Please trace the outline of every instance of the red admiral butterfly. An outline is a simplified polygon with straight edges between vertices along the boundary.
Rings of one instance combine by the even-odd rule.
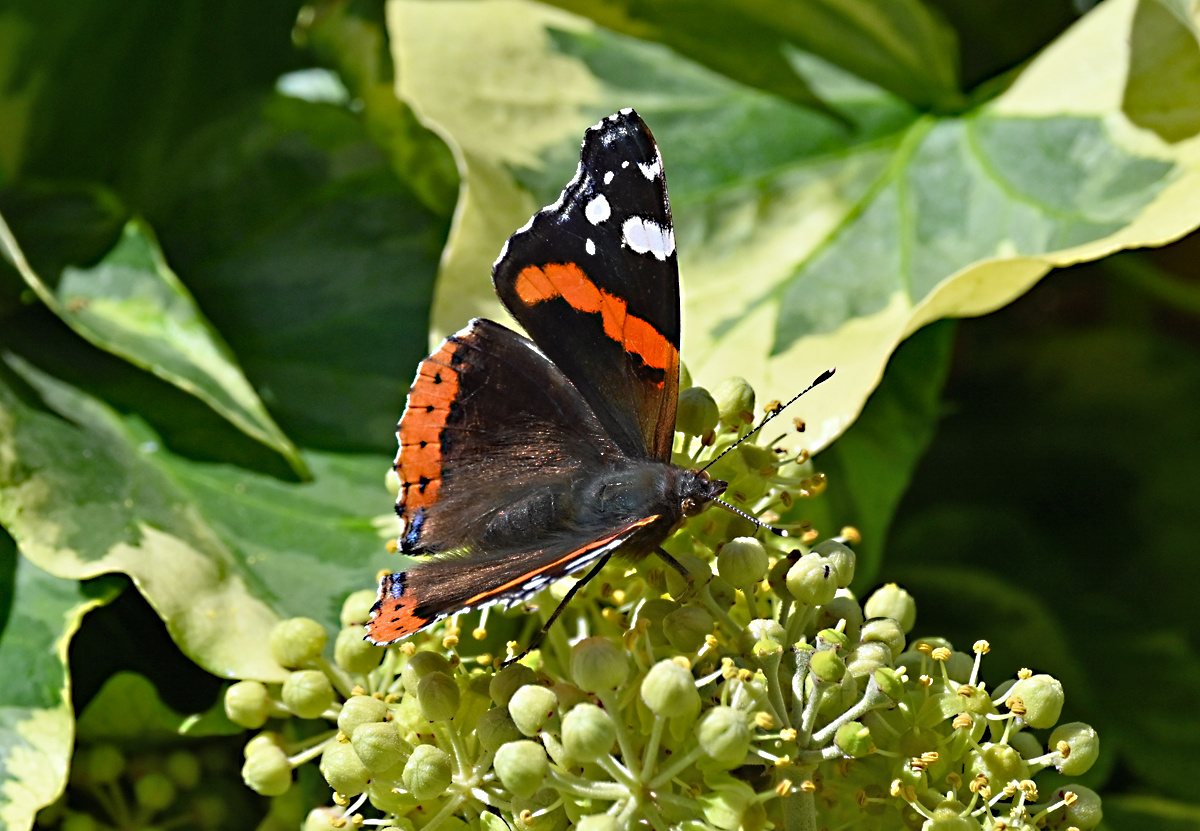
[[[430,557],[402,573],[384,575],[368,627],[368,640],[380,645],[391,644],[447,616],[501,601],[511,604],[588,565],[596,564],[589,578],[616,552],[636,559],[657,551],[671,566],[688,573],[659,546],[684,518],[698,513],[724,493],[726,483],[671,464],[679,381],[680,299],[674,236],[662,159],[649,129],[634,111],[626,108],[586,130],[577,173],[555,203],[541,210],[508,240],[492,271],[498,297],[532,340],[489,320],[475,319],[421,363],[398,428],[400,448],[394,465],[402,485],[397,506],[403,525],[399,546],[406,555]]]

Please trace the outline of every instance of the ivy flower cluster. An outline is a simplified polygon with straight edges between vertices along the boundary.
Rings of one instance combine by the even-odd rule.
[[[972,831],[1095,828],[1101,817],[1099,798],[1082,786],[1042,794],[1033,778],[1048,767],[1073,777],[1086,771],[1098,756],[1098,735],[1084,723],[1058,724],[1065,693],[1056,678],[1026,670],[990,689],[980,672],[989,645],[982,639],[963,652],[941,638],[908,639],[916,618],[915,600],[895,584],[882,587],[861,602],[848,589],[855,572],[853,528],[826,539],[802,522],[784,523],[793,536],[759,541],[744,518],[712,509],[688,522],[664,547],[693,574],[692,585],[654,559],[610,565],[578,595],[538,650],[511,664],[521,641],[510,641],[503,656],[479,653],[491,627],[529,638],[573,583],[567,578],[536,599],[537,614],[477,616],[468,638],[455,618],[387,650],[362,641],[373,592],[349,596],[329,661],[324,627],[304,617],[283,621],[271,632],[271,651],[292,674],[281,686],[242,681],[229,688],[224,705],[231,720],[260,732],[246,744],[243,779],[261,795],[284,795],[293,785],[295,768],[317,760],[335,804],[310,812],[304,831],[367,825],[407,831],[527,831],[623,831],[637,827],[665,831],[814,831],[821,829]],[[800,512],[802,500],[820,494],[825,482],[805,454],[786,451],[756,435],[719,459],[711,473],[729,482],[727,500],[774,523]],[[690,386],[681,395],[675,463],[702,466],[748,434],[755,410],[753,389],[734,378],[712,391]]]

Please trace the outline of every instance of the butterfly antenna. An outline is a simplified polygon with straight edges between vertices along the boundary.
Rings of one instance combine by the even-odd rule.
[[[712,503],[753,523],[759,527],[768,530],[777,535],[783,537],[788,537],[789,533],[784,529],[769,525],[763,522],[752,515],[733,506],[719,499],[715,499]]]
[[[762,422],[705,465],[700,471],[706,470],[756,433],[798,399],[834,375],[836,368],[830,368],[824,372],[807,387],[786,403],[766,415]],[[731,506],[729,507],[736,513],[741,513]],[[744,514],[749,520],[754,518]]]

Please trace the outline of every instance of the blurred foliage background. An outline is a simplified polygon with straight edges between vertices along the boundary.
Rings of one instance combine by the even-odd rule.
[[[802,386],[827,362],[850,368],[804,411],[814,451],[850,429],[816,458],[830,488],[806,515],[827,531],[851,523],[864,530],[862,586],[898,580],[919,599],[918,634],[991,641],[998,676],[1030,662],[1065,681],[1068,713],[1100,730],[1105,757],[1085,782],[1103,792],[1109,829],[1200,828],[1200,625],[1191,610],[1200,569],[1200,243],[1193,234],[1161,248],[1105,253],[1178,238],[1200,222],[1197,187],[1200,75],[1196,4],[1181,0],[1024,0],[562,1],[555,8],[513,3],[383,3],[372,0],[209,2],[0,2],[0,345],[0,658],[0,824],[24,830],[44,805],[43,824],[84,831],[102,773],[76,769],[68,801],[60,799],[77,730],[81,748],[116,742],[131,760],[130,783],[174,759],[174,792],[159,814],[128,817],[128,828],[175,816],[199,828],[295,827],[319,785],[310,781],[270,806],[240,787],[235,729],[212,710],[225,678],[278,678],[260,639],[272,619],[304,612],[335,627],[338,606],[384,564],[390,498],[382,487],[403,397],[430,337],[494,307],[486,269],[503,239],[566,180],[583,126],[629,99],[658,133],[673,183],[689,331],[683,355],[702,384],[739,370],[768,398]],[[964,185],[953,146],[926,143],[959,131],[1000,194]],[[473,66],[478,101],[460,93],[445,66],[471,50],[513,63]],[[926,200],[891,225],[866,223],[894,185]],[[1064,80],[1055,100],[1085,102],[1050,114],[1026,72]],[[968,272],[987,301],[937,293]],[[588,72],[544,78],[544,62],[566,56]],[[913,262],[892,263],[896,250],[927,264],[928,294],[917,291]],[[1100,96],[1089,82],[1116,60],[1123,74]],[[511,91],[525,61],[540,80],[523,97]],[[725,328],[705,305],[747,310]],[[488,41],[479,20],[517,20]],[[1105,31],[1131,46],[1120,62],[1111,56]],[[740,272],[729,256],[767,252]],[[774,342],[745,340],[746,327],[774,333]],[[754,304],[778,304],[764,328]],[[520,48],[535,24],[551,35]],[[1034,57],[1060,43],[1060,64]],[[195,750],[196,772],[171,754]]]

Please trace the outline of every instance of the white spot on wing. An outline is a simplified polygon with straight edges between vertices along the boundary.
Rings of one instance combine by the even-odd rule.
[[[665,228],[654,221],[636,216],[627,219],[622,226],[623,241],[638,254],[652,254],[656,259],[664,260],[674,252],[675,246],[671,228]]]
[[[598,225],[608,219],[611,214],[610,206],[606,197],[602,194],[597,194],[587,205],[585,209],[585,217],[594,225]]]
[[[628,160],[622,162],[622,169],[628,168],[629,164]]]
[[[654,161],[648,164],[638,162],[638,166],[645,178],[652,181],[660,175],[662,171],[661,158],[657,156]]]
[[[585,249],[589,255],[594,255],[596,251],[596,247],[594,242],[591,238],[587,238],[585,245]]]
[[[620,114],[627,115],[629,115],[633,113],[633,109],[631,108],[624,108],[620,110]]]
[[[610,184],[615,175],[613,171],[606,171],[605,175],[603,180],[605,185]]]

